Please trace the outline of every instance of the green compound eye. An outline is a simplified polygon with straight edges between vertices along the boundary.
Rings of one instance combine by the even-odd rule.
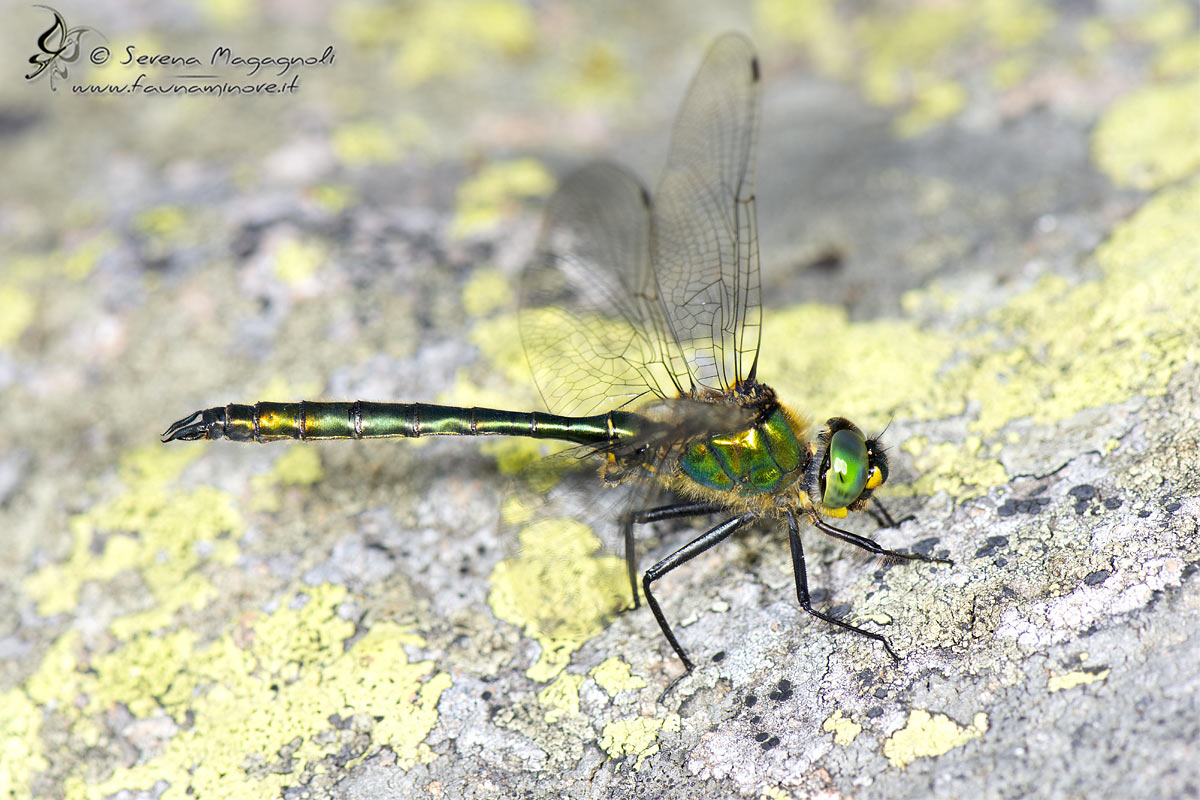
[[[856,431],[843,429],[834,433],[830,441],[828,456],[829,466],[824,476],[823,504],[830,509],[844,508],[854,502],[861,495],[868,478],[868,456],[864,436]]]

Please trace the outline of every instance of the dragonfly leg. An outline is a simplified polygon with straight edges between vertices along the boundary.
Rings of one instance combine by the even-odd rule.
[[[642,579],[642,587],[647,602],[662,632],[677,655],[685,666],[685,674],[694,668],[694,664],[689,658],[672,631],[658,603],[651,592],[649,585],[673,569],[712,548],[754,519],[755,514],[745,514],[722,522],[680,548],[648,569]]]
[[[887,639],[880,634],[868,631],[816,610],[812,607],[809,593],[804,553],[797,521],[793,512],[789,509],[786,513],[790,546],[798,600],[804,610],[815,617],[838,627],[861,635],[881,643],[890,657],[898,663],[900,659],[892,649]]]
[[[633,524],[642,524],[676,518],[715,513],[722,509],[719,505],[703,502],[687,502],[674,504],[633,512],[622,521],[625,559],[630,582],[634,608],[641,606],[637,585],[637,562],[633,531]]]
[[[833,526],[818,517],[810,519],[814,526],[823,532],[875,554],[905,560],[915,560],[936,563],[953,564],[952,560],[928,556],[916,553],[905,553],[887,549],[871,539]]]
[[[897,527],[908,521],[915,519],[915,515],[909,514],[897,522],[891,515],[883,504],[876,498],[872,498],[872,506],[867,509],[867,511],[881,528]]]

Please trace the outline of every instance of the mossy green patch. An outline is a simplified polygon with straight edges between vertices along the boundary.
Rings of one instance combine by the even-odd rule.
[[[931,714],[925,710],[911,710],[906,725],[886,740],[883,747],[883,753],[894,767],[903,768],[920,757],[936,757],[981,737],[988,729],[988,716],[982,712],[976,714],[971,724],[962,726],[943,714]]]
[[[541,645],[542,651],[538,660],[526,673],[531,679],[542,681],[551,679],[566,666],[573,652],[601,631],[613,614],[629,603],[628,582],[623,559],[613,556],[595,556],[601,543],[586,525],[574,519],[540,519],[520,531],[521,555],[500,562],[491,573],[489,603],[497,617],[521,628]]]
[[[1115,103],[1104,113],[1093,134],[1092,153],[1097,166],[1118,184],[1141,189],[1155,189],[1200,171],[1200,79],[1194,79],[1149,86],[1137,90]]]

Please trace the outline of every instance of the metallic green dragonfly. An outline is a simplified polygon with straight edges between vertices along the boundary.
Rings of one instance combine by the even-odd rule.
[[[694,666],[665,617],[651,587],[663,576],[758,519],[780,521],[787,529],[799,603],[811,615],[879,642],[896,659],[886,638],[812,608],[799,529],[801,520],[832,536],[878,555],[910,560],[941,561],[927,556],[887,550],[871,539],[836,527],[826,520],[867,509],[873,493],[888,477],[888,461],[879,442],[842,417],[830,418],[819,431],[755,377],[762,321],[753,175],[759,112],[760,70],[751,42],[733,33],[713,43],[687,93],[675,125],[666,168],[654,197],[626,169],[607,163],[588,165],[568,178],[549,201],[539,249],[521,277],[521,335],[536,383],[551,413],[453,407],[421,403],[317,402],[235,404],[199,411],[169,426],[163,441],[225,438],[237,441],[398,437],[507,435],[566,441],[599,467],[599,487],[633,486],[670,491],[677,502],[649,509],[629,505],[617,517],[635,608],[639,602],[633,525],[675,518],[719,514],[725,519],[650,567],[641,577],[641,591],[667,641],[689,672]]]

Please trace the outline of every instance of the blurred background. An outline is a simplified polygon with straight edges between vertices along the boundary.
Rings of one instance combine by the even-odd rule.
[[[92,797],[130,788],[160,796],[270,796],[303,790],[314,796],[514,796],[520,790],[620,796],[647,779],[665,796],[802,796],[816,791],[873,796],[1002,796],[1054,773],[1066,797],[1146,775],[1160,797],[1179,793],[1197,761],[1156,741],[1188,742],[1183,722],[1149,732],[1119,719],[1121,683],[1075,713],[1098,720],[1094,741],[1072,724],[1050,725],[1040,758],[1005,761],[1031,734],[1029,685],[1045,694],[1046,672],[1103,681],[1071,644],[1142,587],[1178,586],[1194,563],[1194,397],[1200,149],[1200,39],[1195,2],[761,0],[735,3],[474,0],[320,3],[201,1],[156,3],[2,4],[0,99],[0,706],[0,796]],[[352,447],[159,446],[158,433],[190,410],[233,401],[363,398],[538,408],[513,321],[515,280],[535,244],[542,204],[569,170],[595,157],[622,161],[653,187],[685,87],[713,38],[738,29],[756,41],[764,76],[757,190],[766,324],[760,376],[815,419],[844,413],[895,442],[892,497],[922,520],[887,545],[938,540],[973,571],[945,574],[936,585],[877,573],[820,542],[809,566],[826,602],[860,610],[917,655],[911,670],[889,677],[877,652],[798,622],[783,545],[766,532],[682,574],[671,601],[711,672],[680,714],[654,702],[672,668],[646,613],[550,638],[519,608],[501,608],[494,532],[506,473],[529,457],[519,444],[462,442]],[[1116,556],[1074,521],[1085,510],[1155,519]],[[1147,685],[1186,685],[1156,646],[1114,639],[1109,650],[1167,664]],[[1099,593],[1111,575],[1110,594],[1048,619],[1045,604],[1080,587]],[[211,63],[220,47],[239,58],[311,58],[314,64]]]

